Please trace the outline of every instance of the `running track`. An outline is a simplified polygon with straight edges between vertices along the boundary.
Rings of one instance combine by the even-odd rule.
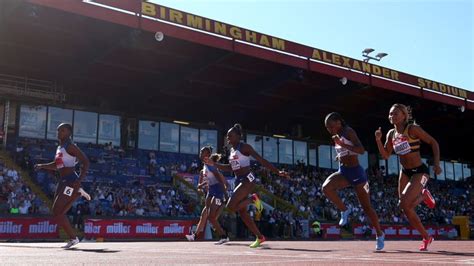
[[[247,246],[250,242],[231,242],[221,246],[216,246],[211,242],[84,242],[79,244],[71,250],[64,250],[60,248],[64,243],[0,243],[0,265],[59,265],[171,265],[182,264],[221,265],[319,265],[364,264],[380,265],[384,264],[397,265],[422,265],[474,264],[474,241],[435,241],[428,252],[418,252],[419,241],[387,241],[384,252],[373,252],[375,241],[269,241],[263,244],[263,248],[251,249]]]

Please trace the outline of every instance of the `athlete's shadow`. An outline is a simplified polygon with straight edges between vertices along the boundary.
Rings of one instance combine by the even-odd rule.
[[[414,251],[400,250],[397,250],[393,251],[384,251],[384,253],[404,253],[423,254],[440,255],[453,256],[474,256],[474,253],[470,252],[463,252],[443,251]]]
[[[332,252],[335,250],[319,250],[309,249],[291,248],[274,248],[267,246],[263,245],[262,248],[262,249],[271,250],[291,251],[300,252],[312,252],[319,253],[328,252]]]
[[[28,246],[12,245],[0,245],[0,247],[6,247],[17,248],[21,248],[38,249],[58,249],[58,247],[56,246]]]
[[[273,248],[268,245],[268,244],[264,244],[258,249],[267,250],[277,250],[286,251],[305,252],[314,252],[318,253],[327,252],[331,252],[334,250],[320,250],[306,249],[288,248]],[[225,246],[243,246],[248,247],[248,244],[238,243],[226,243]]]
[[[115,250],[101,249],[87,249],[75,248],[71,248],[69,249],[65,249],[65,251],[74,251],[78,252],[79,251],[84,252],[101,253],[115,253],[120,252],[119,250]]]

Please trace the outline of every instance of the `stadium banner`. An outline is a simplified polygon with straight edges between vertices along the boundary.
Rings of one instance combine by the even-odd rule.
[[[190,233],[193,224],[197,223],[197,220],[161,220],[139,219],[98,219],[88,218],[84,224],[84,232],[86,238],[109,238],[132,239],[154,239],[158,238],[179,239]]]
[[[341,237],[341,229],[339,225],[333,224],[327,224],[323,223],[322,222],[321,227],[323,238],[328,239],[340,239]]]
[[[418,89],[422,88],[448,95],[468,99],[473,99],[468,96],[469,91],[463,89],[388,68],[369,63],[364,61],[304,45],[230,24],[214,20],[168,7],[146,0],[139,1],[133,0],[118,1],[114,0],[83,0],[83,3],[89,4],[96,7],[107,8],[144,20],[155,21],[165,21],[168,23],[209,33],[213,35],[219,35],[226,38],[264,47],[275,50],[303,57],[320,62],[345,69],[358,71],[382,78],[411,85],[414,89]]]
[[[383,231],[388,239],[392,238],[403,239],[411,239],[420,237],[420,233],[415,229],[410,226],[404,225],[381,225]],[[448,238],[457,237],[457,231],[453,225],[439,226],[429,225],[425,227],[428,233],[436,238]],[[353,226],[353,232],[354,236],[359,238],[368,237],[375,237],[375,229],[359,224]]]
[[[23,217],[13,218],[0,218],[0,239],[55,239],[59,238],[59,228],[56,222],[51,218]]]

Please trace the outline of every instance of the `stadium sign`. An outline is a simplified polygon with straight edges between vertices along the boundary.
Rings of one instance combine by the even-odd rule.
[[[457,105],[467,103],[459,100],[469,100],[469,106],[474,98],[473,93],[459,88],[391,69],[368,63],[363,61],[300,44],[226,23],[221,22],[156,4],[149,1],[129,0],[118,1],[114,0],[92,0],[72,1],[65,4],[59,0],[29,0],[29,2],[45,5],[109,21],[152,32],[160,30],[165,35],[236,52],[302,68],[339,77],[344,76],[355,81],[408,94]],[[108,9],[108,12],[100,12],[97,8]],[[453,97],[447,98],[440,98],[437,94]],[[195,33],[183,32],[192,29]],[[259,51],[253,50],[260,47]],[[230,45],[226,40],[231,41]],[[197,33],[207,33],[202,35]]]

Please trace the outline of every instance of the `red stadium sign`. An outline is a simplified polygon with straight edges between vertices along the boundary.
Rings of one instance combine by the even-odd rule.
[[[133,239],[150,239],[162,238],[177,239],[184,238],[185,234],[190,234],[192,226],[198,221],[192,220],[156,220],[134,219],[86,219],[84,226],[85,238],[110,238]]]
[[[59,238],[59,232],[57,223],[53,219],[49,218],[39,218],[24,217],[20,218],[0,218],[0,239],[55,239]]]
[[[344,76],[355,81],[428,99],[435,100],[458,106],[465,105],[468,109],[473,109],[474,93],[463,89],[427,79],[369,63],[356,59],[322,50],[229,24],[192,14],[146,1],[128,0],[121,1],[107,0],[94,0],[72,1],[65,2],[60,0],[28,0],[30,2],[68,11],[152,32],[161,31],[166,35],[227,50],[272,61],[339,77]],[[201,34],[205,31],[209,34]]]

